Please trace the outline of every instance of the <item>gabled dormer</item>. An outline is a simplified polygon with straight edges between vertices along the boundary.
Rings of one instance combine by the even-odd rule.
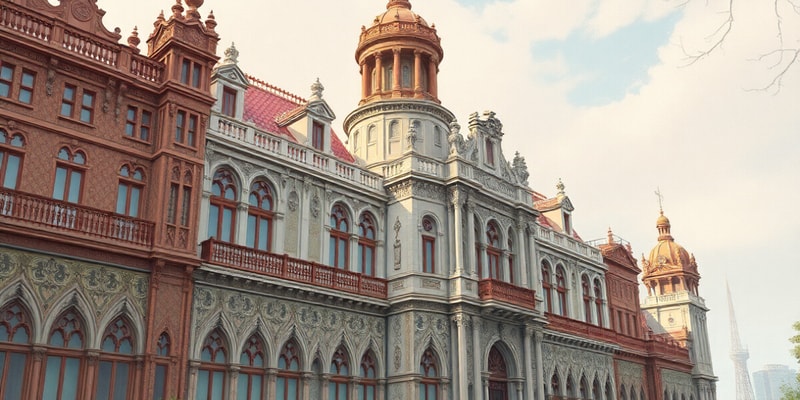
[[[299,143],[304,144],[318,151],[330,154],[332,152],[331,147],[331,137],[332,133],[331,126],[332,121],[336,118],[332,110],[325,100],[322,99],[323,85],[317,80],[311,87],[312,95],[306,103],[278,117],[276,121],[279,126],[286,127]]]
[[[574,236],[573,224],[571,214],[574,210],[574,207],[565,193],[565,186],[560,179],[557,185],[558,192],[555,198],[536,201],[534,205],[537,210],[541,212],[542,215],[548,219],[548,223],[552,225],[563,233],[570,236]]]
[[[211,92],[217,100],[216,104],[213,106],[212,111],[216,112],[239,121],[243,119],[245,93],[249,84],[247,77],[238,66],[238,59],[239,53],[234,44],[225,51],[225,58],[214,70],[211,79]]]
[[[503,126],[499,119],[495,118],[495,113],[491,111],[485,111],[481,117],[477,112],[471,114],[469,118],[469,139],[473,142],[475,147],[473,151],[477,151],[477,157],[472,155],[472,161],[477,161],[478,165],[484,168],[500,172],[507,165],[502,153],[502,138],[504,134],[502,130]]]

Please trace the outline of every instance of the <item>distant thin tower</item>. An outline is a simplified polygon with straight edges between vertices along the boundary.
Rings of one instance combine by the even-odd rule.
[[[749,357],[749,351],[741,343],[729,286],[726,280],[727,297],[728,299],[731,340],[731,349],[730,356],[734,364],[735,370],[736,400],[755,400],[754,391],[751,382],[747,366],[747,361]]]

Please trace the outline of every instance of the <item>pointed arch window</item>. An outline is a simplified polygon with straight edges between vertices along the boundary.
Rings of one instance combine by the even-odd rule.
[[[571,398],[575,398],[576,396],[576,389],[571,375],[570,374],[567,378],[566,391],[566,395]]]
[[[631,385],[630,392],[630,400],[637,400],[636,392],[634,387],[632,386]],[[682,400],[686,400],[685,395],[682,395]]]
[[[251,187],[248,202],[247,236],[246,241],[247,246],[260,250],[267,251],[271,250],[273,224],[274,218],[273,207],[274,207],[272,190],[269,184],[264,181],[255,181]]]
[[[135,218],[139,216],[139,212],[144,184],[144,173],[142,169],[133,167],[129,165],[123,165],[120,169],[119,173],[118,194],[116,208],[116,213],[129,216]]]
[[[496,346],[493,346],[490,350],[488,359],[489,381],[489,398],[492,400],[508,400],[508,374],[506,362],[503,356]]]
[[[219,330],[215,329],[206,338],[201,349],[201,364],[197,373],[197,389],[195,398],[199,400],[220,400],[224,399],[227,363],[227,351],[223,336]]]
[[[358,232],[358,252],[357,257],[358,267],[357,271],[368,276],[375,276],[376,248],[376,231],[375,220],[371,214],[367,213],[362,213],[359,219]]]
[[[367,351],[362,357],[360,365],[360,376],[361,378],[358,389],[358,400],[376,400],[377,376],[374,357],[371,351]]]
[[[346,269],[349,261],[349,220],[348,215],[344,208],[339,203],[332,208],[330,219],[330,238],[329,242],[330,248],[330,265],[342,269]]]
[[[580,399],[592,399],[590,398],[588,390],[589,390],[587,381],[586,380],[585,376],[581,378],[579,385],[579,393]]]
[[[103,337],[95,395],[95,399],[107,399],[122,400],[127,399],[132,370],[131,366],[134,361],[133,356],[133,339],[131,327],[123,318],[119,317],[111,323],[106,329]]]
[[[558,372],[556,370],[552,375],[550,383],[550,388],[551,398],[554,399],[561,399],[561,395],[560,380],[558,376]]]
[[[23,136],[19,134],[14,134],[10,135],[4,130],[0,128],[0,184],[3,188],[15,190],[18,186],[21,175],[23,156],[22,148],[25,146],[25,140]],[[0,205],[0,211],[5,211],[5,206]]]
[[[300,366],[299,352],[297,346],[293,339],[284,345],[278,361],[278,372],[276,382],[276,400],[298,400],[299,392]]]
[[[619,392],[621,400],[628,400],[627,395],[626,389],[623,383],[620,386],[620,392]]]
[[[603,326],[603,304],[602,287],[600,282],[597,278],[594,281],[594,299],[597,322],[597,326]]]
[[[331,375],[328,385],[329,393],[328,400],[347,400],[349,388],[348,382],[350,373],[349,368],[348,357],[346,351],[340,346],[333,355],[329,371]]]
[[[258,335],[254,333],[248,339],[240,356],[240,368],[238,380],[237,400],[257,400],[262,398],[264,381],[263,377],[265,364],[265,354],[263,342]]]
[[[599,400],[602,399],[602,388],[597,378],[596,377],[593,383],[593,387],[592,390],[594,398]]]
[[[556,284],[557,306],[558,306],[557,313],[563,316],[567,316],[566,279],[564,270],[562,266],[558,265],[556,269]]]
[[[86,165],[86,154],[80,150],[72,152],[66,147],[62,147],[59,151],[57,157],[57,162],[53,193],[53,198],[57,200],[73,203],[79,203],[81,199],[81,195]]]
[[[493,220],[487,224],[486,238],[487,250],[486,249],[487,256],[487,260],[489,271],[489,278],[494,279],[501,279],[501,261],[500,238],[499,231],[497,225]]]
[[[11,400],[18,400],[22,398],[24,387],[20,382],[24,382],[25,378],[28,355],[30,353],[31,321],[28,312],[16,301],[0,310],[0,398]]]
[[[427,216],[422,219],[422,226],[423,230],[422,235],[422,272],[427,273],[436,273],[436,233],[437,231],[435,222],[431,217]]]
[[[82,366],[81,360],[84,343],[84,324],[75,310],[70,309],[58,318],[51,329],[48,341],[49,346],[43,388],[43,399],[73,400],[78,398],[81,391]]]
[[[551,279],[551,269],[549,264],[547,261],[543,261],[541,266],[544,307],[545,311],[549,313],[553,312],[552,294]]]
[[[438,400],[439,370],[435,354],[431,348],[427,348],[423,353],[420,364],[420,371],[421,377],[419,385],[419,400]]]
[[[589,323],[593,323],[592,312],[593,304],[591,296],[591,287],[589,279],[586,275],[582,275],[581,278],[582,290],[583,302],[585,317],[585,322]]]
[[[163,332],[156,343],[155,373],[154,380],[153,400],[158,400],[167,398],[166,389],[166,383],[168,380],[168,375],[169,371],[168,367],[170,363],[170,342],[169,335],[165,332]]]
[[[613,393],[612,386],[610,382],[610,380],[607,380],[605,388],[605,399],[613,399]]]
[[[208,235],[216,239],[227,242],[231,242],[234,238],[235,222],[237,203],[236,204],[238,190],[234,179],[230,171],[223,169],[218,169],[214,175],[212,185],[212,194],[210,198],[209,220]]]

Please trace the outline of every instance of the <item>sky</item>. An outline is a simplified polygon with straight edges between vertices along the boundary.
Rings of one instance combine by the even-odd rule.
[[[790,352],[791,323],[800,319],[798,283],[800,264],[795,250],[800,242],[800,116],[800,62],[784,74],[781,87],[763,90],[786,64],[774,56],[763,56],[779,47],[781,36],[787,46],[799,46],[800,16],[789,8],[788,0],[777,0],[778,19],[773,1],[733,0],[733,24],[726,30],[728,0],[412,0],[413,10],[437,27],[445,55],[439,71],[439,98],[453,112],[464,127],[471,112],[493,110],[504,125],[503,151],[508,160],[518,151],[526,158],[533,189],[553,197],[560,178],[575,208],[572,222],[584,239],[604,238],[608,228],[631,243],[638,259],[655,245],[659,205],[654,192],[659,188],[675,240],[696,256],[701,276],[700,293],[711,310],[708,316],[714,367],[718,380],[718,399],[735,399],[725,281],[730,283],[742,342],[750,348],[750,372],[775,363],[798,367]],[[247,73],[306,98],[317,77],[326,88],[324,96],[338,117],[333,126],[343,139],[341,123],[359,101],[360,77],[354,55],[360,29],[385,9],[386,0],[292,0],[206,0],[200,11],[204,16],[213,9],[221,38],[219,54],[234,41],[240,53],[239,65]],[[173,0],[98,0],[107,28],[121,27],[124,40],[136,25],[144,42],[160,9],[169,13]],[[695,57],[726,33],[724,41],[705,57]]]

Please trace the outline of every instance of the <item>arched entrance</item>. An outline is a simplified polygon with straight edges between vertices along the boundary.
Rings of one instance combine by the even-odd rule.
[[[489,400],[508,400],[508,372],[505,360],[496,346],[493,346],[489,352],[488,363],[488,369],[490,374],[489,379]]]

